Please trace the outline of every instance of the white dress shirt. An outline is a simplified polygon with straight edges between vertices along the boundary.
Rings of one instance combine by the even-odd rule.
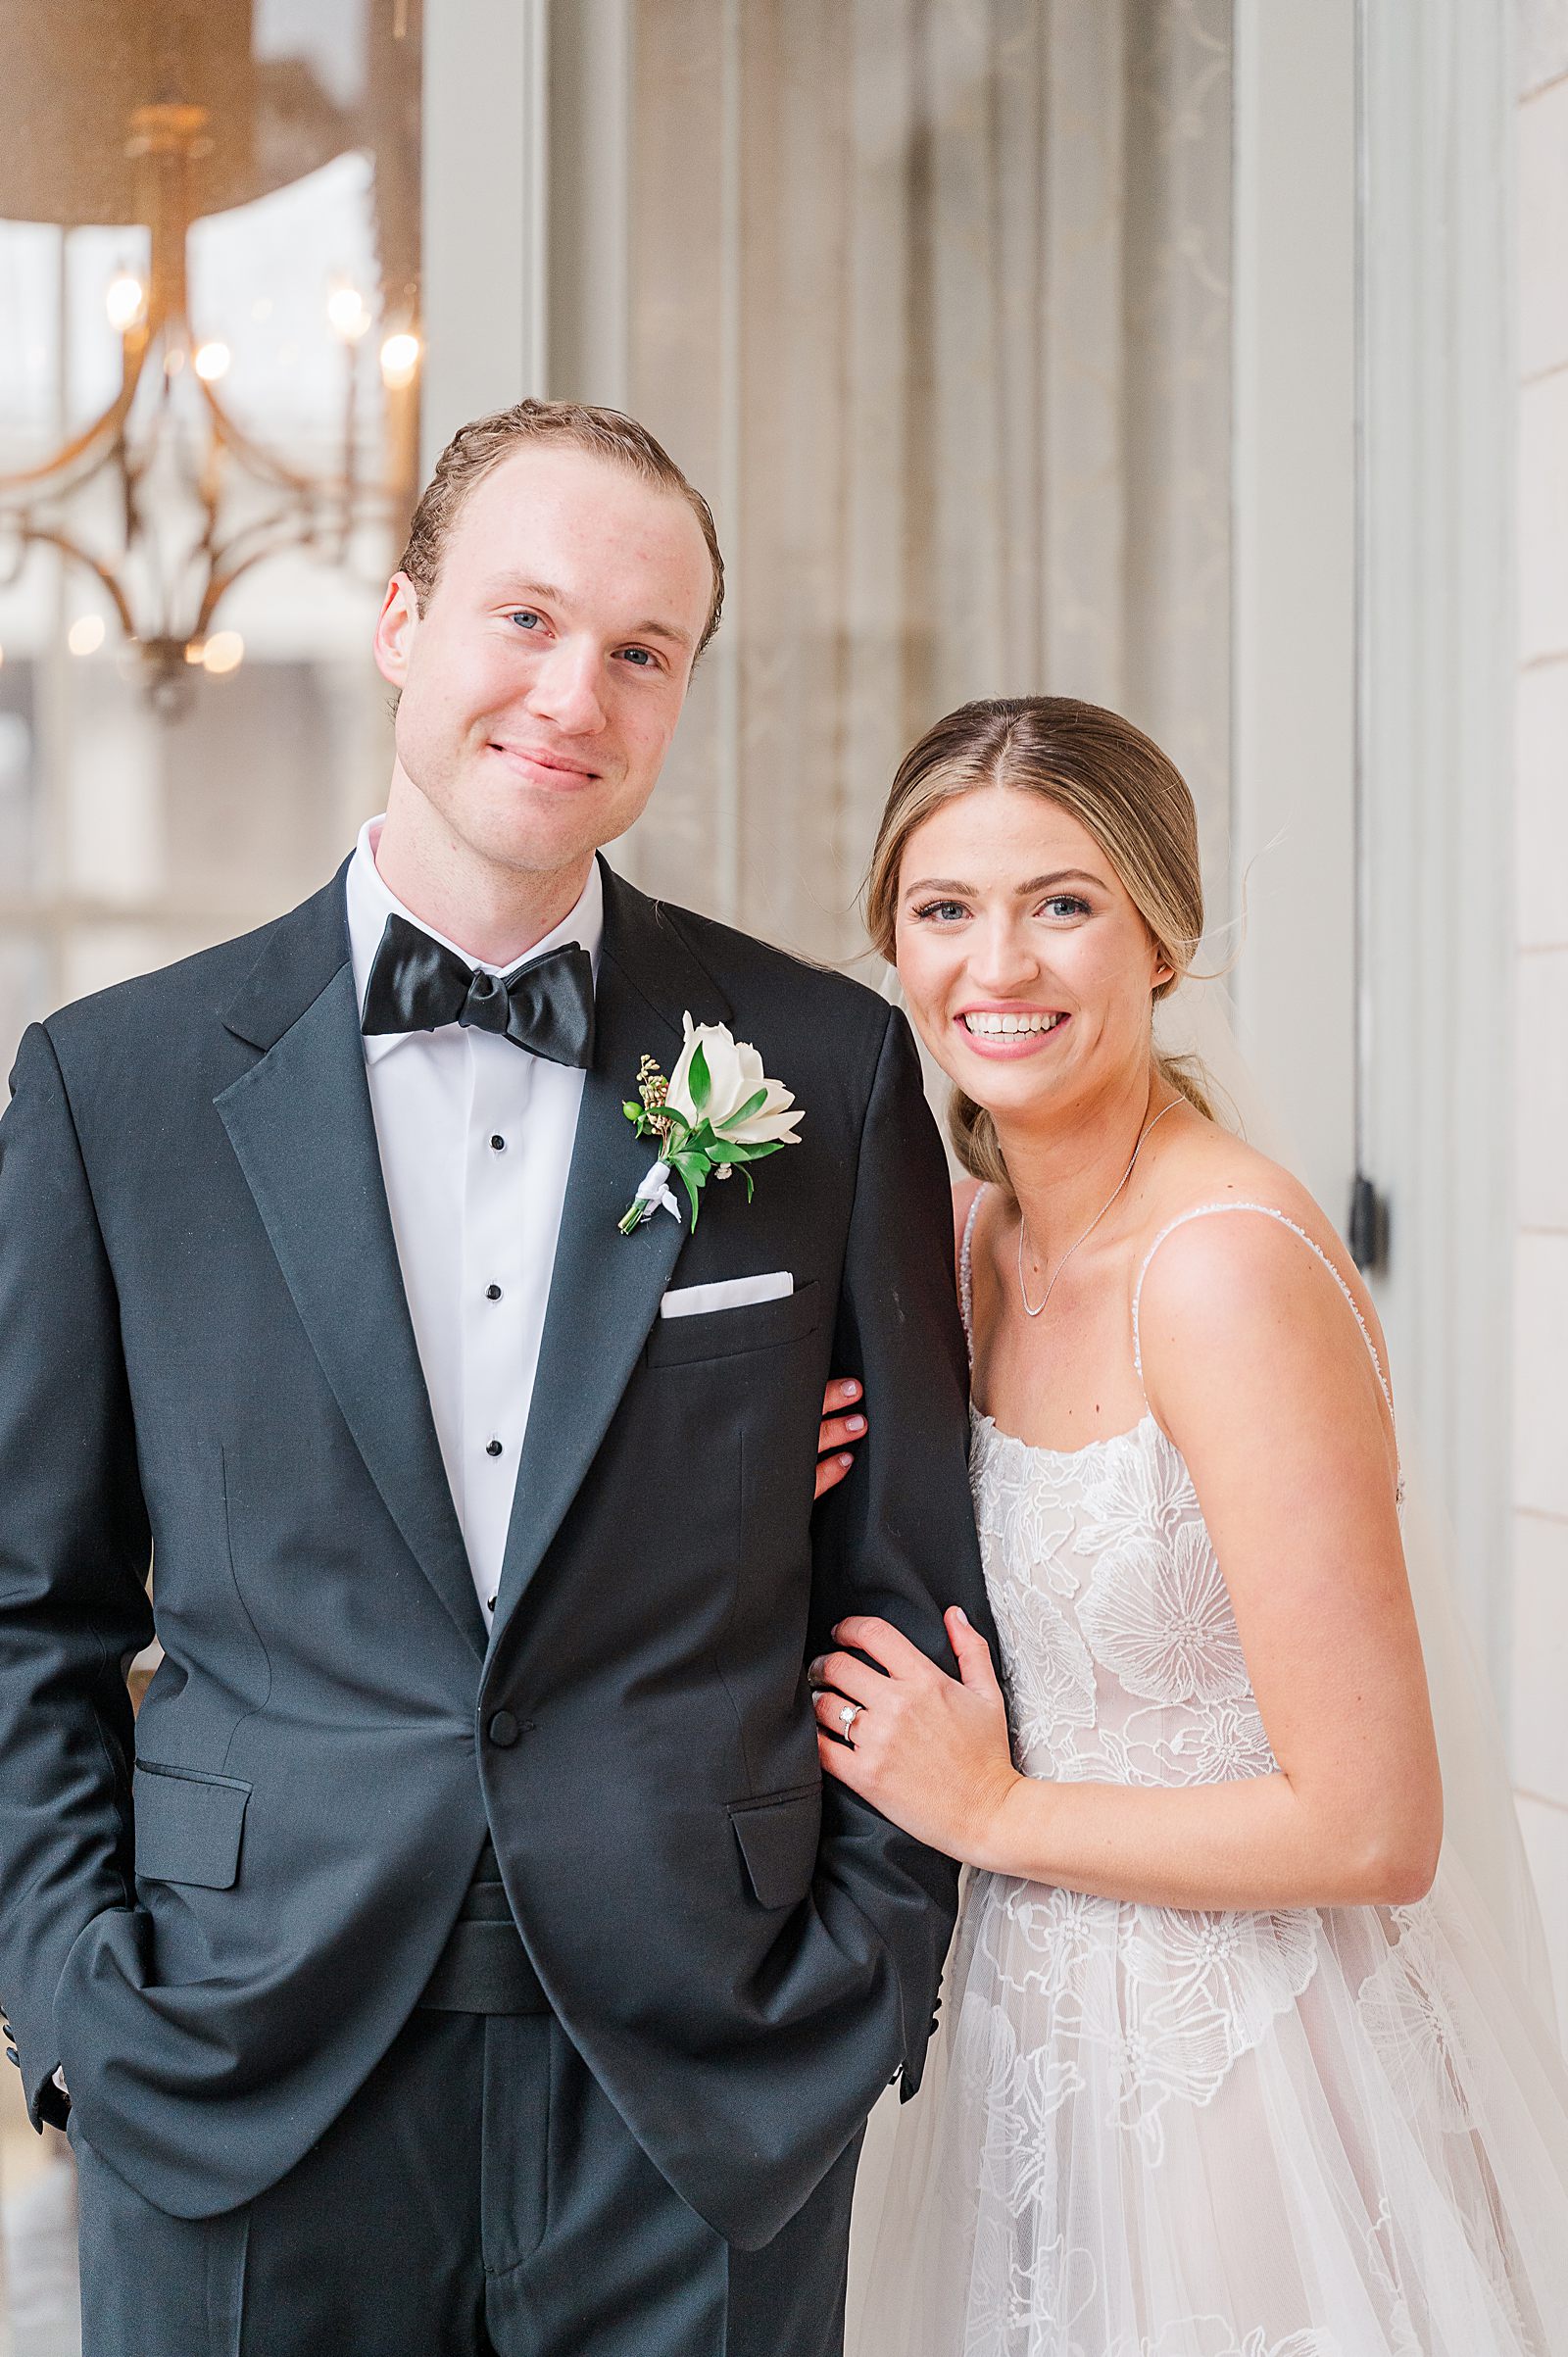
[[[486,1626],[493,1615],[523,1438],[529,1412],[583,1084],[583,1071],[539,1058],[499,1035],[452,1023],[435,1030],[363,1039],[383,1177],[413,1327],[448,1479]],[[374,857],[382,821],[375,817],[362,830],[347,875],[347,912],[356,991],[361,1009],[387,916],[397,912],[483,971],[502,971],[405,909],[381,878]],[[566,918],[524,955],[535,956],[574,941],[597,962],[603,928],[603,885],[596,860],[581,898]]]

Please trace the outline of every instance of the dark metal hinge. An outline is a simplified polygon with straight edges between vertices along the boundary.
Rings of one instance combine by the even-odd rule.
[[[1364,1273],[1379,1273],[1387,1267],[1390,1230],[1390,1209],[1388,1202],[1368,1175],[1357,1170],[1352,1183],[1348,1237],[1350,1253],[1357,1268]]]

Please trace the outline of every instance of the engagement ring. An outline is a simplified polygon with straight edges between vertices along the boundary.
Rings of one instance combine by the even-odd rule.
[[[858,1717],[862,1713],[864,1706],[848,1701],[839,1714],[841,1726],[847,1739]]]

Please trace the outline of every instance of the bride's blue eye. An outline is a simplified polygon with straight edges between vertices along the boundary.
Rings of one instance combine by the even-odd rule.
[[[1091,914],[1090,905],[1080,896],[1069,894],[1057,894],[1050,897],[1043,905],[1045,909],[1054,915],[1070,917]]]
[[[939,918],[945,920],[955,917],[960,918],[967,913],[962,903],[951,900],[937,900],[919,907],[914,911],[915,917],[920,920]]]

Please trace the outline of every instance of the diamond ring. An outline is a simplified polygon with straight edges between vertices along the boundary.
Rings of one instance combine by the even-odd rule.
[[[846,1738],[849,1736],[858,1716],[862,1714],[863,1706],[853,1702],[846,1702],[839,1714],[840,1724]]]

